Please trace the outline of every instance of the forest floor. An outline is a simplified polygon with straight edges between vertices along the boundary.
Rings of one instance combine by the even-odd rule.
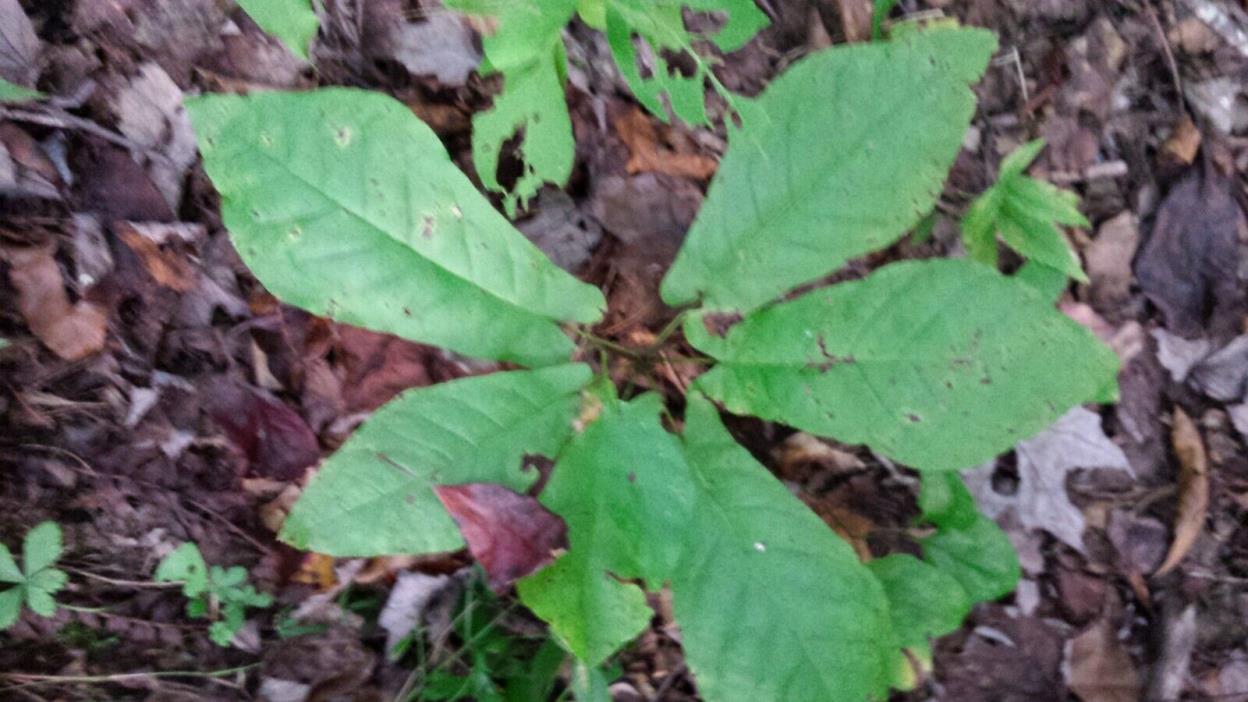
[[[0,637],[0,700],[395,700],[437,671],[464,672],[478,644],[462,625],[465,595],[496,617],[500,673],[527,663],[542,634],[534,621],[485,593],[464,553],[435,558],[341,559],[300,553],[276,541],[274,532],[310,470],[374,410],[400,391],[496,369],[428,347],[329,322],[281,304],[255,281],[232,248],[180,100],[195,92],[346,85],[387,91],[429,123],[469,174],[471,119],[498,87],[474,74],[481,44],[471,25],[419,0],[330,0],[311,65],[295,58],[225,0],[0,0],[0,75],[54,96],[42,103],[0,105],[0,336],[10,344],[0,351],[0,541],[15,549],[30,526],[53,519],[64,528],[69,583],[52,619],[26,614]],[[979,110],[939,205],[930,238],[904,241],[882,255],[890,259],[961,254],[957,222],[970,200],[992,183],[1002,155],[1039,136],[1050,144],[1031,173],[1080,192],[1091,229],[1069,232],[1091,279],[1065,292],[1060,307],[1108,342],[1123,360],[1120,403],[1078,416],[967,477],[982,508],[996,517],[1019,549],[1025,578],[1014,595],[976,608],[962,629],[938,642],[932,675],[898,700],[1013,701],[1248,700],[1248,255],[1248,10],[1237,0],[902,0],[898,14],[937,10],[999,33],[1002,47],[978,90]],[[643,345],[671,319],[657,286],[698,209],[725,145],[723,131],[663,125],[638,108],[613,67],[603,38],[578,25],[567,33],[572,70],[567,90],[579,149],[569,187],[544,191],[518,226],[558,263],[605,290],[611,307],[597,334],[625,345]],[[842,446],[761,422],[740,420],[731,429],[771,470],[863,553],[884,553],[915,512],[914,480],[861,447]],[[800,56],[861,35],[870,0],[769,0],[777,22],[717,68],[728,89],[752,95]],[[229,647],[213,644],[205,620],[188,618],[180,591],[151,582],[156,563],[186,540],[197,543],[210,564],[239,565],[275,605],[252,611]],[[616,700],[698,700],[664,601],[651,629],[617,661]],[[1198,432],[1173,431],[1179,413],[1192,417]],[[1204,471],[1178,457],[1204,453]],[[1156,573],[1172,550],[1180,566]],[[410,646],[402,657],[386,655],[399,640]]]

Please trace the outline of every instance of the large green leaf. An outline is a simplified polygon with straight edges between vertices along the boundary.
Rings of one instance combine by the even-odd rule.
[[[1118,363],[1115,354],[1085,329],[1057,311],[1032,289],[987,267],[964,260],[907,261],[885,267],[864,280],[832,286],[756,312],[731,329],[725,338],[713,336],[698,318],[686,324],[686,333],[696,346],[723,362],[698,380],[698,386],[736,413],[750,414],[855,444],[866,444],[888,456],[922,470],[955,470],[977,465],[1050,425],[1073,405],[1103,399],[1114,385]]]
[[[817,279],[855,257],[891,244],[912,227],[932,208],[962,141],[976,101],[968,86],[981,75],[997,43],[990,32],[968,29],[933,29],[888,42],[837,47],[806,58],[778,78],[759,99],[739,104],[743,128],[731,135],[730,148],[682,250],[662,286],[663,299],[674,306],[702,299],[711,310],[746,312],[803,283]]]
[[[24,587],[18,586],[0,592],[0,630],[6,629],[13,625],[19,619],[24,598]]]
[[[555,456],[572,432],[572,423],[581,407],[580,390],[590,379],[590,370],[584,365],[569,365],[540,370],[498,373],[408,391],[384,406],[324,463],[292,510],[282,529],[281,538],[297,547],[340,556],[370,556],[387,554],[440,552],[461,548],[464,542],[457,528],[431,488],[440,484],[492,482],[523,492],[534,480],[534,472],[522,470],[522,458],[528,454]]]
[[[308,49],[319,28],[319,21],[310,0],[236,0],[244,10],[261,28],[277,37],[292,53],[306,60],[309,56]]]
[[[604,304],[602,294],[558,269],[504,219],[453,164],[436,136],[402,104],[381,94],[345,89],[327,89],[304,93],[259,93],[246,97],[215,95],[188,101],[207,169],[221,195],[223,218],[244,261],[272,292],[286,302],[342,321],[479,356],[546,366],[566,360],[573,346],[555,321],[595,322]]]
[[[663,428],[658,418],[664,406],[660,397],[652,394],[625,403],[608,397],[599,418],[569,443],[557,462],[541,501],[567,523],[570,552],[552,566],[522,582],[519,592],[524,603],[547,621],[578,658],[593,666],[643,628],[648,616],[637,605],[644,601],[635,586],[620,584],[610,578],[643,579],[655,590],[672,576],[680,556],[693,501],[689,473],[677,439]]]
[[[703,697],[714,702],[754,702],[765,699],[792,702],[859,702],[884,695],[897,654],[888,619],[888,608],[880,584],[857,559],[852,550],[732,439],[709,402],[695,394],[690,397],[683,447],[694,478],[697,496],[693,522],[685,532],[674,536],[687,544],[685,557],[672,582],[677,619],[682,629],[685,654]]]
[[[494,16],[496,29],[482,41],[488,74],[501,73],[503,86],[491,109],[477,114],[473,121],[473,155],[475,167],[484,186],[493,191],[506,193],[503,206],[513,215],[518,206],[524,206],[548,182],[563,186],[572,172],[575,150],[571,119],[566,106],[564,90],[566,58],[561,32],[576,11],[577,0],[448,0],[447,6],[462,12]],[[523,170],[509,192],[498,180],[499,159],[504,145],[518,135],[516,148]]]

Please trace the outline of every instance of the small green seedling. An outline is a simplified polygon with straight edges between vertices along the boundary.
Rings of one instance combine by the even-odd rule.
[[[183,582],[182,592],[188,599],[186,611],[191,618],[209,618],[214,620],[209,630],[210,638],[220,646],[228,646],[244,623],[245,611],[247,607],[266,608],[273,602],[271,595],[257,592],[247,581],[247,571],[239,565],[227,569],[215,565],[209,568],[196,544],[188,541],[165,557],[156,569],[155,580],[162,582]]]
[[[1003,160],[997,183],[972,203],[963,220],[962,227],[965,246],[971,258],[994,267],[998,264],[997,237],[1031,262],[1054,270],[1058,273],[1045,279],[1058,279],[1064,284],[1067,276],[1085,284],[1088,280],[1076,255],[1057,226],[1089,227],[1089,222],[1079,209],[1079,195],[1025,175],[1026,170],[1045,147],[1045,140],[1035,140],[1018,148]]]
[[[23,544],[23,563],[20,569],[7,546],[0,544],[0,582],[15,585],[0,593],[0,629],[7,629],[18,620],[23,603],[32,611],[43,617],[52,617],[58,606],[53,596],[66,585],[68,578],[64,571],[52,567],[62,554],[62,536],[60,528],[55,522],[45,521],[34,527],[26,534]]]
[[[600,666],[652,624],[647,594],[669,588],[685,657],[701,697],[709,702],[863,702],[912,685],[928,664],[929,641],[955,628],[972,604],[1008,594],[1019,578],[1018,560],[1000,527],[977,512],[956,472],[991,460],[1082,403],[1113,401],[1118,357],[1023,278],[968,260],[910,260],[883,265],[863,278],[824,286],[831,273],[903,239],[932,212],[976,108],[973,90],[998,46],[992,33],[947,22],[895,26],[887,40],[832,48],[797,60],[756,98],[738,100],[727,152],[659,293],[706,368],[681,399],[617,391],[601,355],[625,354],[634,374],[655,365],[657,350],[623,349],[592,334],[606,307],[602,292],[557,268],[503,217],[451,160],[439,138],[402,103],[383,95],[348,89],[205,96],[188,102],[207,172],[221,195],[223,220],[242,259],[274,295],[311,313],[459,352],[525,367],[413,389],[382,407],[319,468],[278,535],[295,547],[346,558],[461,550],[466,540],[439,498],[437,487],[489,482],[524,494],[538,479],[525,457],[546,456],[555,464],[538,500],[566,523],[568,546],[551,564],[515,582],[518,596],[575,658],[571,686],[578,699],[603,699],[606,685]],[[914,533],[922,558],[896,556],[866,563],[733,438],[720,415],[726,410],[869,449],[922,474],[923,531]],[[562,27],[572,12],[606,31],[618,58],[641,38],[658,47],[675,47],[682,8],[737,10],[716,39],[743,42],[753,31],[750,0],[564,0],[493,2],[500,29],[487,40],[486,56],[506,82],[504,96],[477,120],[496,119],[530,77],[547,88],[523,104],[523,116],[561,97]],[[1075,221],[1070,198],[1021,175],[1032,152],[1009,158],[981,216],[1013,246],[1065,276],[1082,276],[1068,248],[1053,254],[1054,221]],[[662,92],[678,113],[701,101],[710,76],[684,81],[662,71],[635,92],[641,102]],[[492,133],[502,140],[523,129],[525,159],[538,158],[536,125],[509,118]],[[440,694],[460,691],[470,680],[444,678]],[[453,0],[460,9],[485,8],[492,0]]]

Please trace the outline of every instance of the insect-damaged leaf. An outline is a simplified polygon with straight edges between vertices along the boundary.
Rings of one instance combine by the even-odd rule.
[[[865,280],[837,285],[755,312],[720,338],[712,336],[698,318],[684,327],[692,343],[722,362],[698,380],[698,386],[733,412],[758,416],[852,444],[863,444],[920,470],[953,470],[978,465],[1051,424],[1073,405],[1107,399],[1115,390],[1116,355],[1088,331],[1058,312],[1031,288],[969,261],[934,260],[898,263],[879,270]]]
[[[682,444],[695,486],[694,518],[687,531],[673,537],[687,542],[685,555],[672,580],[676,616],[682,630],[684,651],[700,692],[714,702],[754,702],[758,700],[784,700],[788,702],[857,702],[884,697],[897,653],[888,618],[888,608],[880,584],[856,558],[854,551],[731,438],[710,402],[691,394]]]
[[[712,39],[722,51],[736,50],[767,24],[768,19],[752,0],[605,0],[605,31],[618,68],[637,99],[655,116],[666,122],[668,117],[662,98],[666,96],[673,114],[692,125],[710,124],[705,107],[706,86],[709,81],[726,100],[733,100],[712,77],[710,64],[697,55],[693,45],[696,39]],[[695,34],[686,29],[684,8],[700,12],[716,12],[727,19],[716,31]],[[664,53],[689,56],[692,60],[692,75],[688,76],[670,66]],[[644,77],[634,38],[639,38],[649,45],[649,60],[654,62]]]
[[[246,97],[214,95],[187,102],[208,172],[222,197],[222,216],[243,259],[266,287],[286,302],[345,322],[470,354],[542,366],[565,360],[573,347],[555,321],[591,322],[599,318],[603,295],[557,268],[492,208],[451,161],[437,137],[401,103],[380,94],[344,89],[328,89],[304,93],[260,93]]]
[[[486,188],[499,192],[507,192],[498,179],[499,160],[504,144],[518,135],[517,152],[524,169],[504,199],[506,210],[514,215],[517,205],[524,206],[547,181],[562,186],[571,174],[575,153],[572,125],[565,100],[566,55],[561,33],[576,11],[577,0],[448,0],[447,7],[463,12],[493,16],[495,31],[483,40],[487,74],[502,74],[503,87],[492,108],[475,116],[473,122],[473,159],[478,174]]]
[[[746,312],[794,287],[832,271],[850,259],[893,243],[932,208],[961,144],[976,101],[968,86],[980,77],[997,43],[990,32],[966,29],[933,29],[888,42],[838,47],[810,56],[779,77],[759,99],[739,101],[743,128],[731,135],[729,150],[681,252],[663,284],[663,299],[674,306],[702,299],[711,310]]]
[[[663,400],[657,395],[646,395],[628,403],[609,398],[598,419],[569,443],[557,462],[548,485],[542,495],[542,502],[567,522],[570,552],[550,567],[519,583],[520,598],[547,622],[578,658],[593,666],[642,630],[650,616],[641,591],[614,578],[642,579],[654,590],[672,576],[682,550],[693,500],[688,469],[676,438],[664,430],[659,420]],[[644,447],[644,458],[638,459],[638,447]]]
[[[590,380],[590,370],[584,365],[568,365],[541,370],[498,373],[408,391],[384,406],[323,464],[292,510],[282,530],[280,538],[297,547],[337,556],[368,556],[449,551],[465,545],[459,531],[433,491],[435,484],[496,483],[522,492],[537,478],[533,471],[522,470],[522,458],[529,454],[555,456],[572,431],[572,423],[580,408],[580,389]]]

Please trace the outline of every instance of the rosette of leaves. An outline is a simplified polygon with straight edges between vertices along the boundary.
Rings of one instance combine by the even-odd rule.
[[[22,549],[22,563],[20,568],[6,545],[0,543],[0,584],[12,585],[0,593],[0,630],[8,628],[18,621],[23,605],[41,617],[51,617],[56,613],[57,607],[54,597],[67,583],[68,578],[65,572],[53,567],[62,554],[62,537],[59,525],[51,521],[45,521],[32,528],[24,537]]]
[[[566,522],[569,549],[516,585],[520,598],[578,660],[573,682],[591,698],[606,687],[595,668],[644,629],[652,617],[645,592],[670,587],[690,669],[705,700],[862,701],[914,680],[909,659],[959,622],[971,603],[1005,595],[1017,580],[1017,563],[1001,530],[975,512],[952,472],[984,462],[1051,423],[1074,405],[1113,398],[1116,356],[1030,286],[970,260],[925,260],[888,264],[864,278],[792,296],[850,261],[897,242],[932,210],[976,106],[972,91],[997,45],[987,31],[944,26],[902,33],[891,41],[826,49],[796,62],[758,98],[738,101],[742,118],[697,219],[661,288],[664,301],[687,308],[684,336],[714,363],[691,387],[681,427],[656,394],[623,397],[587,364],[569,362],[575,349],[564,330],[601,319],[603,297],[552,265],[471,187],[432,132],[399,103],[379,95],[343,89],[199,98],[189,105],[209,174],[221,193],[224,220],[244,261],[277,296],[314,313],[468,354],[528,367],[406,391],[381,409],[319,468],[283,526],[281,537],[295,547],[341,556],[432,553],[463,548],[466,542],[436,496],[436,486],[491,483],[525,493],[537,479],[522,467],[533,454],[555,460],[540,502]],[[898,557],[862,565],[852,550],[731,437],[719,417],[725,408],[859,445],[925,473],[923,559]],[[915,590],[948,593],[941,610],[915,616]]]
[[[214,619],[208,631],[212,641],[222,647],[228,646],[245,622],[246,608],[268,608],[273,601],[270,595],[256,591],[247,581],[247,571],[239,565],[225,568],[216,565],[208,567],[196,543],[187,542],[168,554],[157,567],[154,579],[159,582],[181,582],[183,595],[187,598],[186,612],[189,617],[199,619]]]

